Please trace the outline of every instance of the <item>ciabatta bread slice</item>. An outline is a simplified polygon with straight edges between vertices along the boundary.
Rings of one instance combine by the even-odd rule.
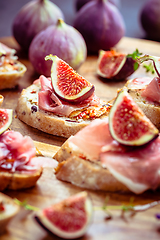
[[[55,171],[56,177],[60,180],[72,183],[74,185],[88,189],[97,190],[102,190],[114,192],[117,191],[132,192],[139,194],[149,189],[157,189],[160,185],[160,180],[157,174],[160,168],[159,159],[160,147],[160,136],[149,143],[142,146],[127,146],[120,144],[110,136],[107,120],[94,120],[91,124],[84,128],[75,135],[70,137],[66,141],[58,151],[54,157],[59,163]]]

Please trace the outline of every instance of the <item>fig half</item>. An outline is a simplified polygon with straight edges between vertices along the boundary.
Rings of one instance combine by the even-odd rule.
[[[93,208],[92,207],[92,203],[87,193],[87,192],[84,191],[70,197],[56,204],[46,208],[40,211],[36,214],[35,218],[40,225],[51,232],[52,233],[60,237],[67,239],[79,238],[79,237],[83,236],[87,229],[91,221],[92,217]]]
[[[108,79],[118,81],[126,79],[126,78],[132,74],[138,69],[139,65],[136,61],[135,58],[135,56],[139,56],[139,51],[137,50],[133,53],[128,55],[124,53],[118,52],[116,50],[112,50],[108,51],[100,50],[99,53],[97,70],[97,74],[102,77]]]
[[[47,56],[46,56],[45,60],[51,60],[53,61],[51,69],[51,75],[52,85],[54,89],[56,94],[62,99],[66,101],[76,103],[76,102],[80,102],[90,97],[93,93],[95,89],[94,85],[93,85],[80,75],[71,67],[64,61],[58,57],[53,55],[49,55]]]
[[[0,109],[0,134],[1,134],[8,129],[12,122],[13,109],[12,111],[12,109]]]
[[[125,88],[124,90],[120,91],[110,111],[109,116],[109,126],[110,132],[113,138],[120,143],[126,145],[135,146],[139,146],[143,145],[147,143],[156,137],[159,133],[158,129],[155,127],[142,111],[134,101]]]

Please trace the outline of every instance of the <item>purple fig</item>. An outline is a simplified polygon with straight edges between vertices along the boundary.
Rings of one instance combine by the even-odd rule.
[[[20,9],[13,22],[12,31],[13,29],[13,36],[14,36],[16,40],[23,49],[28,51],[28,49],[32,40],[35,36],[38,33],[43,30],[47,27],[52,24],[56,24],[58,19],[60,18],[64,19],[64,16],[60,8],[49,0],[35,0],[29,2]]]
[[[158,0],[149,0],[142,8],[141,12],[140,13],[140,21],[143,28],[147,36],[147,38],[152,39],[150,40],[155,40],[159,41],[160,39],[160,19],[159,15],[160,11],[160,1]]]
[[[81,7],[85,5],[87,3],[91,1],[94,1],[92,0],[76,0],[75,6],[77,11],[79,11]],[[117,7],[119,8],[120,6],[120,0],[107,0],[112,3]]]
[[[139,65],[135,59],[136,57],[141,55],[137,49],[131,54],[126,54],[115,51],[116,50],[106,51],[100,50],[99,53],[97,70],[97,74],[105,79],[109,79],[115,81],[120,81],[125,79],[128,77],[138,69]]]
[[[82,36],[76,29],[71,26],[67,24],[61,19],[57,20],[57,25],[53,25],[48,27],[43,31],[36,35],[31,44],[29,50],[29,59],[36,71],[40,74],[42,74],[46,76],[50,76],[51,74],[51,61],[45,61],[45,57],[50,54],[58,56],[60,58],[69,64],[72,68],[77,69],[85,61],[87,54],[87,50],[85,42]]]
[[[122,16],[117,7],[116,8],[113,4],[106,0],[94,0],[84,5],[78,12],[74,20],[74,22],[73,26],[81,33],[84,38],[86,42],[88,52],[96,53],[100,50],[108,50],[117,44],[124,35],[125,31],[125,25]]]

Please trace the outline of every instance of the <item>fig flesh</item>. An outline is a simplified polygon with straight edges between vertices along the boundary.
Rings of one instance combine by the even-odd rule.
[[[12,122],[13,109],[12,111],[12,109],[0,109],[0,134],[1,134],[8,129]]]
[[[13,35],[21,47],[27,52],[31,43],[31,42],[36,35],[50,25],[54,25],[56,24],[58,19],[60,18],[64,19],[64,17],[63,13],[59,7],[55,4],[48,0],[35,0],[29,2],[23,6],[17,14],[13,22],[12,29],[13,31]]]
[[[120,91],[110,111],[109,116],[109,126],[110,132],[113,138],[120,143],[125,145],[134,146],[139,146],[143,145],[147,143],[153,139],[158,136],[159,132],[158,130],[150,121],[134,101],[127,91],[128,90],[123,90],[121,91]]]
[[[129,76],[137,70],[139,66],[139,64],[136,64],[136,61],[132,56],[124,54],[124,53],[117,52],[114,50],[108,51],[100,50],[99,53],[97,70],[97,74],[102,77],[108,79],[118,81],[126,79]]]
[[[56,94],[62,99],[66,101],[74,103],[83,101],[84,100],[90,97],[93,93],[95,89],[93,85],[80,75],[76,72],[64,61],[56,56],[51,55],[47,55],[45,59],[47,60],[51,60],[53,61],[51,69],[51,75],[52,85],[54,89]]]
[[[79,68],[81,64],[85,61],[87,54],[87,50],[85,42],[81,34],[74,28],[65,23],[62,19],[58,19],[56,26],[50,26],[43,31],[36,35],[31,44],[29,50],[29,59],[35,69],[38,73],[49,77],[50,75],[51,63],[50,61],[45,61],[45,56],[50,54],[55,55],[62,59],[69,64],[72,68],[77,69]]]
[[[78,238],[84,235],[91,221],[92,217],[92,203],[87,193],[88,192],[81,192],[79,193],[74,195],[60,202],[42,210],[35,216],[35,218],[40,225],[51,232],[52,233],[62,238],[67,239],[73,239]]]
[[[146,37],[150,39],[150,40],[154,40],[159,41],[160,39],[160,19],[159,15],[160,9],[160,1],[158,0],[150,0],[146,2],[142,8],[140,14],[140,20],[142,27],[144,30],[146,34]]]
[[[85,40],[87,47],[88,52],[91,53],[98,53],[98,51],[102,49],[104,50],[108,50],[116,45],[124,35],[125,31],[125,26],[123,18],[117,7],[113,5],[113,4],[106,0],[96,0],[88,3],[83,6],[77,13],[74,20],[73,26],[81,33]]]

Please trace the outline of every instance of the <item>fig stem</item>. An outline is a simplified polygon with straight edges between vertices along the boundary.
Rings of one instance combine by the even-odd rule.
[[[160,76],[160,58],[159,57],[155,57],[154,55],[154,57],[149,55],[145,55],[141,57],[137,57],[136,61],[140,64],[144,62],[145,61],[151,60],[153,63],[153,65],[158,76],[159,78]]]
[[[63,23],[64,25],[64,23],[63,19],[59,18],[61,19],[58,19],[57,24],[57,26],[61,26]]]

